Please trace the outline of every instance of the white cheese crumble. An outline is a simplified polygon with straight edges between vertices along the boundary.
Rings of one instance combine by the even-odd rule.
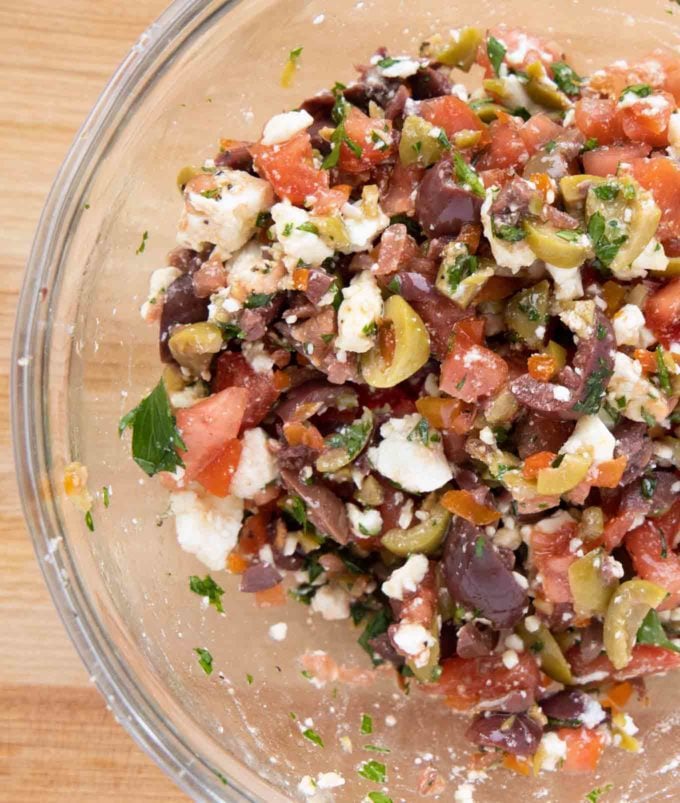
[[[279,289],[288,289],[284,286],[280,286],[280,280],[287,275],[280,263],[268,258],[269,252],[255,240],[251,240],[230,259],[225,264],[229,297],[225,296],[224,308],[228,297],[231,302],[229,306],[240,305],[253,293],[263,293],[270,294],[275,292]]]
[[[622,352],[616,352],[614,360],[614,370],[607,388],[609,403],[628,418],[635,421],[644,421],[642,410],[657,421],[662,421],[668,413],[668,405],[661,397],[657,388],[643,376],[641,364]]]
[[[377,236],[389,225],[390,219],[382,210],[379,204],[379,191],[377,185],[365,185],[362,191],[362,198],[357,202],[344,204],[341,211],[342,217],[349,240],[349,245],[338,246],[338,250],[344,253],[362,252],[368,250]]]
[[[415,592],[427,573],[429,564],[428,560],[423,554],[414,554],[409,557],[405,564],[393,571],[389,578],[382,585],[382,590],[384,594],[392,599],[403,600],[405,593],[411,593]]]
[[[511,670],[517,666],[519,662],[518,653],[513,649],[506,649],[502,654],[501,658],[504,665],[507,669]]]
[[[638,348],[646,348],[655,342],[655,338],[651,331],[645,326],[646,321],[642,310],[634,304],[626,304],[612,317],[612,322],[617,344],[632,346]]]
[[[374,508],[363,510],[353,503],[347,503],[346,508],[351,527],[356,537],[360,539],[378,535],[381,531],[383,522],[382,517],[379,511]]]
[[[274,366],[274,362],[270,355],[266,352],[262,341],[254,341],[252,342],[244,342],[242,345],[242,353],[248,363],[255,372],[261,374],[269,374]]]
[[[417,438],[408,439],[422,418],[417,414],[412,414],[400,419],[392,419],[381,426],[380,433],[382,440],[378,446],[370,448],[368,452],[369,461],[379,473],[396,483],[409,492],[426,493],[437,489],[452,479],[452,472],[445,455],[441,440],[425,444]]]
[[[594,698],[587,694],[584,710],[580,718],[584,726],[590,729],[592,729],[604,721],[607,715],[603,708]]]
[[[232,495],[225,498],[209,497],[200,497],[193,491],[185,490],[170,493],[170,508],[175,517],[176,532],[180,547],[185,551],[193,554],[210,569],[215,571],[224,569],[227,557],[236,544],[243,516],[243,500]]]
[[[351,597],[346,590],[336,585],[323,585],[315,594],[311,601],[311,610],[321,615],[325,620],[330,621],[340,620],[349,618],[350,612]]]
[[[630,279],[633,278],[645,278],[647,271],[664,272],[668,268],[669,260],[662,245],[653,237],[647,244],[640,254],[635,258],[630,267],[623,272],[617,274],[622,278]]]
[[[357,353],[363,353],[368,351],[372,348],[377,330],[377,320],[383,313],[383,302],[382,295],[375,278],[369,270],[365,270],[353,278],[349,285],[342,290],[343,300],[338,310],[338,335],[336,339],[336,348]]]
[[[567,743],[563,740],[554,732],[549,732],[543,734],[539,747],[539,753],[541,761],[541,769],[549,771],[555,771],[566,758],[567,754]]]
[[[556,267],[546,262],[546,268],[548,272],[554,280],[555,296],[557,300],[574,300],[583,296],[583,286],[579,267],[566,269]]]
[[[484,229],[484,233],[490,244],[494,259],[499,266],[506,267],[514,274],[518,273],[521,268],[531,266],[536,260],[534,253],[524,241],[513,243],[506,242],[495,236],[490,213],[491,207],[495,198],[495,191],[493,187],[486,190],[486,197],[481,209],[481,217]]]
[[[437,641],[434,637],[423,625],[409,622],[402,622],[395,629],[392,635],[392,639],[396,647],[404,654],[412,658],[416,667],[423,667],[427,664],[430,654],[430,650]]]
[[[172,267],[166,267],[155,270],[151,275],[149,282],[149,288],[147,300],[142,305],[140,311],[141,317],[146,321],[154,321],[159,317],[163,299],[168,288],[182,273],[179,269]]]
[[[564,303],[558,311],[559,316],[563,323],[575,334],[580,338],[586,339],[592,334],[595,318],[595,311],[596,307],[594,301],[590,300],[578,300]]]
[[[231,493],[243,499],[252,498],[256,493],[264,488],[278,476],[278,469],[276,460],[268,447],[268,436],[262,428],[253,428],[245,431],[243,435],[243,446],[237,470],[232,478]]]
[[[297,134],[305,130],[313,123],[314,119],[307,111],[302,110],[300,111],[290,111],[273,116],[266,124],[264,128],[261,143],[266,146],[269,146],[284,142],[290,139]]]
[[[270,211],[275,224],[276,237],[282,248],[286,267],[291,271],[297,267],[300,261],[309,266],[320,266],[324,260],[333,255],[333,250],[312,230],[300,229],[300,226],[311,226],[311,220],[308,212],[298,207],[291,205],[287,200],[274,205]]]
[[[174,408],[181,409],[190,407],[197,402],[208,395],[208,387],[204,382],[198,381],[184,388],[180,391],[175,391],[170,394],[170,400],[171,404]]]
[[[583,415],[577,422],[572,434],[560,449],[560,454],[581,454],[591,457],[595,465],[596,464],[613,459],[614,450],[616,445],[616,439],[597,415]]]
[[[280,642],[284,640],[287,635],[288,627],[287,623],[283,622],[279,622],[274,624],[270,626],[269,631],[269,635],[272,640]]]
[[[388,66],[380,66],[380,62],[385,61],[384,57],[373,57],[372,61],[383,76],[387,78],[407,78],[413,75],[419,70],[421,65],[418,61],[407,56],[391,57]]]

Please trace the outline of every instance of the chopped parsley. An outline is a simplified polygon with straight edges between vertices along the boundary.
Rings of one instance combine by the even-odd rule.
[[[370,781],[381,784],[385,783],[387,778],[385,765],[375,760],[371,760],[362,764],[361,768],[357,771],[359,775]]]
[[[200,195],[205,198],[210,199],[216,199],[220,197],[221,192],[220,188],[211,188],[213,189],[208,189],[201,192]]]
[[[483,184],[477,173],[464,159],[459,152],[453,153],[453,162],[456,178],[462,185],[467,185],[474,194],[480,197],[485,197],[485,189]]]
[[[550,154],[556,149],[557,145],[556,141],[554,140],[550,140],[544,144],[543,148],[546,152],[546,153]]]
[[[565,457],[565,454],[558,454],[556,458],[552,461],[551,466],[551,468],[559,468],[563,461]]]
[[[659,384],[661,388],[666,394],[670,395],[672,391],[669,372],[664,360],[664,353],[662,347],[658,344],[656,348],[657,374],[659,380]]]
[[[376,321],[372,321],[365,325],[362,329],[362,334],[368,337],[371,337],[377,334],[378,327]],[[331,339],[333,336],[331,334]]]
[[[299,45],[299,47],[292,49],[289,54],[289,59],[292,61],[296,61],[301,55],[303,51],[303,47]]]
[[[134,461],[150,476],[162,471],[172,472],[178,467],[183,467],[184,463],[176,451],[177,447],[186,452],[186,447],[176,426],[176,419],[172,414],[168,397],[164,382],[161,379],[152,392],[136,407],[121,418],[118,429],[120,436],[129,426],[133,429],[132,442],[132,452]]]
[[[140,244],[136,250],[136,255],[142,254],[145,250],[146,246],[149,236],[148,231],[144,231],[141,240]]]
[[[573,411],[580,413],[593,414],[597,413],[601,405],[602,400],[605,394],[605,389],[612,372],[607,365],[604,359],[600,357],[598,362],[598,366],[587,378],[585,384],[585,389],[581,400],[574,404]]]
[[[478,267],[478,261],[476,256],[468,254],[459,254],[452,263],[446,264],[444,268],[444,274],[449,292],[453,295],[456,291],[462,281],[475,273]]]
[[[395,277],[389,282],[387,287],[389,291],[395,294],[399,294],[401,290],[401,283],[399,277]]]
[[[596,787],[586,794],[584,799],[589,803],[598,803],[601,796],[607,793],[613,789],[613,783],[609,783],[602,787]]]
[[[319,236],[319,230],[317,226],[310,221],[306,222],[301,224],[297,226],[297,229],[305,232],[313,234]]]
[[[302,736],[310,741],[314,744],[322,748],[325,746],[321,737],[317,732],[310,728],[306,728],[302,733]]]
[[[597,138],[593,137],[587,139],[582,149],[582,152],[587,152],[595,149],[599,147],[599,142]]]
[[[371,744],[363,744],[363,749],[370,752],[374,752],[378,753],[387,754],[392,751],[388,748]]]
[[[642,477],[641,482],[641,493],[643,497],[649,500],[653,498],[656,489],[657,481],[656,477],[650,475]]]
[[[450,150],[452,146],[450,141],[444,129],[440,129],[440,130],[435,140],[446,150]]]
[[[532,652],[537,653],[541,652],[544,648],[544,643],[540,640],[534,640],[529,646],[529,648]]]
[[[494,220],[493,225],[493,232],[496,237],[508,242],[518,242],[524,239],[526,235],[524,229],[520,227],[506,224],[497,225]]]
[[[407,437],[407,440],[411,442],[419,442],[426,446],[433,442],[439,442],[439,434],[431,432],[427,419],[421,418]]]
[[[110,489],[108,485],[102,486],[102,495],[104,507],[107,508],[110,506]]]
[[[274,295],[275,294],[259,293],[253,293],[244,301],[244,307],[247,309],[253,309],[266,306],[270,302]]]
[[[605,340],[607,333],[607,328],[602,324],[598,324],[596,330],[596,336],[598,340]]]
[[[645,407],[641,407],[640,413],[645,423],[650,427],[654,427],[656,424],[656,420],[649,412]]]
[[[399,59],[395,59],[391,57],[385,57],[377,62],[377,66],[382,69],[386,69],[394,65],[399,63]]]
[[[367,735],[372,734],[373,730],[373,724],[372,717],[366,714],[362,714],[361,720],[360,731],[362,734]]]
[[[568,242],[575,242],[579,240],[581,236],[581,232],[573,230],[562,230],[556,232],[556,236]]]
[[[553,80],[564,94],[571,96],[580,94],[581,86],[583,79],[575,72],[571,66],[564,62],[560,61],[552,64]]]
[[[595,212],[591,217],[588,223],[588,233],[592,241],[596,257],[603,266],[608,268],[616,256],[620,248],[628,239],[627,235],[614,236],[611,240],[606,233],[606,226],[604,218],[600,212]]]
[[[475,540],[475,556],[479,558],[483,557],[485,550],[485,546],[486,546],[484,537],[480,536]]]
[[[191,575],[189,579],[189,587],[191,591],[202,597],[207,597],[210,605],[214,607],[221,614],[224,610],[221,599],[224,591],[208,574],[202,580],[200,577]]]
[[[252,685],[253,683],[254,678],[253,678],[252,674],[248,673],[246,675],[246,680],[248,684],[248,685]]]
[[[198,662],[206,675],[210,675],[213,670],[213,658],[210,652],[204,648],[198,647],[193,649],[199,658]]]
[[[324,159],[322,163],[322,169],[330,169],[336,167],[339,161],[341,147],[344,142],[350,150],[356,157],[360,158],[363,152],[361,147],[348,136],[345,129],[345,122],[350,104],[345,99],[342,92],[345,88],[343,84],[336,84],[333,89],[335,100],[331,116],[336,125],[336,127],[331,136],[331,151]]]
[[[354,459],[361,451],[366,444],[372,430],[373,421],[371,416],[364,415],[359,419],[350,424],[343,426],[336,432],[326,438],[326,445],[331,448],[341,448],[346,450],[350,460]]]
[[[637,632],[637,643],[655,645],[676,652],[680,653],[680,648],[673,641],[668,638],[659,618],[658,613],[652,608],[645,617]]]
[[[617,182],[606,182],[593,188],[593,192],[598,199],[605,201],[610,201],[615,199],[618,195],[620,191],[620,187]]]
[[[90,509],[84,514],[84,519],[87,527],[90,532],[94,532],[95,528],[92,513]]]
[[[307,515],[305,503],[299,496],[290,496],[284,505],[283,510],[291,516],[306,532],[307,526]]]
[[[271,217],[269,212],[259,212],[257,216],[255,225],[259,228],[264,228],[271,224]]]
[[[373,639],[386,632],[393,619],[387,610],[383,608],[377,612],[371,617],[358,641],[359,645],[370,655],[374,665],[382,664],[382,659],[376,658],[374,652],[369,643]]]
[[[486,44],[487,54],[496,76],[499,76],[500,68],[507,51],[504,45],[499,40],[494,37],[488,37]]]
[[[649,97],[653,92],[652,88],[649,84],[643,83],[642,84],[632,85],[625,88],[621,93],[619,101],[623,101],[628,94],[633,94],[640,98]]]
[[[291,222],[287,222],[289,223],[286,223],[282,231],[282,236],[287,237],[291,235],[293,231],[293,225]]]
[[[384,793],[380,791],[373,791],[369,792],[367,796],[371,803],[393,803],[392,799]]]

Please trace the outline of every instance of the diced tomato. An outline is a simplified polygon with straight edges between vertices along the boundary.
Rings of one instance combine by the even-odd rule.
[[[212,395],[188,408],[178,410],[176,418],[178,428],[188,451],[180,453],[185,466],[184,478],[188,481],[195,479],[202,470],[220,456],[227,442],[237,437],[246,407],[249,401],[249,395],[245,388],[231,387]]]
[[[358,387],[359,395],[360,404],[372,410],[388,406],[391,408],[393,417],[402,417],[416,411],[415,402],[402,388],[398,387],[380,390],[372,390],[366,385],[362,385]]]
[[[267,526],[271,517],[271,513],[268,509],[264,509],[245,519],[238,541],[238,552],[242,555],[257,555],[259,551],[268,541]]]
[[[420,255],[420,251],[416,242],[409,234],[405,224],[398,223],[390,226],[382,233],[379,246],[376,275],[388,275],[397,271],[404,267],[410,259]]]
[[[341,146],[339,164],[341,168],[349,173],[360,173],[384,161],[391,156],[392,151],[391,138],[391,121],[379,118],[370,118],[357,108],[352,106],[347,113],[345,121],[345,131],[350,140],[361,149],[361,156],[356,155],[344,141]]]
[[[589,81],[591,88],[617,99],[625,88],[632,85],[647,84],[656,89],[663,89],[672,94],[677,102],[680,103],[680,59],[670,51],[656,50],[634,63],[624,62],[616,62],[603,70],[599,70],[591,76]]]
[[[594,681],[600,682],[599,673],[605,673],[609,678],[619,681],[661,673],[680,667],[680,654],[658,646],[643,644],[636,644],[633,648],[632,657],[627,666],[620,670],[615,670],[606,655],[601,655],[588,662],[582,660],[578,647],[570,649],[565,655],[571,666],[573,674],[576,679],[585,678],[595,675]]]
[[[533,656],[527,652],[518,653],[519,663],[512,669],[508,669],[503,663],[500,654],[474,659],[466,659],[456,656],[442,661],[442,673],[437,683],[422,687],[429,693],[445,695],[450,706],[458,710],[466,710],[482,701],[498,700],[513,691],[526,691],[531,699],[540,685],[540,671]]]
[[[664,534],[668,543],[672,549],[677,548],[680,541],[680,499],[678,499],[664,515],[654,519],[654,523],[659,530]]]
[[[579,728],[559,728],[556,735],[567,744],[567,754],[561,769],[566,772],[593,772],[598,764],[604,749],[605,743],[604,736],[599,732],[583,726]]]
[[[391,216],[401,214],[413,214],[415,206],[415,193],[426,169],[415,165],[403,165],[400,160],[397,160],[391,174],[387,188],[381,198],[381,207],[386,214]]]
[[[632,161],[633,175],[642,186],[652,192],[656,202],[662,213],[661,222],[656,236],[663,241],[669,238],[680,237],[680,166],[671,159],[659,156],[651,159],[641,159]]]
[[[490,395],[502,387],[508,379],[508,364],[496,353],[478,344],[464,331],[459,331],[456,335],[453,347],[442,364],[441,371],[440,388],[449,395],[467,402],[475,402],[481,397]]]
[[[533,565],[542,578],[541,583],[544,597],[549,601],[556,603],[566,603],[572,600],[568,576],[568,569],[577,557],[570,551],[569,544],[575,532],[576,523],[565,520],[564,524],[554,532],[546,532],[534,525],[530,537],[530,557]]]
[[[666,147],[669,143],[669,124],[671,116],[676,104],[673,96],[667,93],[657,93],[647,98],[644,98],[630,106],[620,110],[619,114],[624,133],[627,138],[634,141],[647,143],[655,147]]]
[[[242,450],[242,443],[237,438],[226,442],[220,454],[212,461],[196,476],[196,480],[209,492],[218,497],[226,497],[229,493],[231,482],[239,464]]]
[[[479,118],[464,101],[453,95],[445,95],[440,97],[424,100],[419,103],[419,114],[430,123],[443,129],[450,139],[457,133],[464,130],[480,130],[484,127]]]
[[[533,62],[539,61],[548,68],[553,62],[562,58],[562,52],[559,46],[553,42],[528,33],[520,28],[512,28],[502,24],[489,29],[488,36],[495,38],[503,44],[507,52],[505,60],[509,66],[515,69],[523,69]],[[482,44],[478,49],[477,58],[477,63],[484,67],[486,72],[486,77],[492,77],[494,73],[488,57],[486,45]]]
[[[348,185],[337,185],[329,189],[321,189],[314,194],[315,200],[313,207],[314,214],[321,216],[330,215],[340,210],[344,204],[348,202],[352,188]]]
[[[259,373],[254,370],[240,353],[224,351],[217,359],[216,368],[211,387],[213,392],[217,392],[229,387],[244,387],[248,392],[248,405],[243,418],[241,431],[256,426],[266,416],[276,400],[280,392],[274,384],[274,378],[271,372]]]
[[[550,467],[557,456],[554,452],[542,451],[533,454],[526,457],[522,469],[522,474],[524,478],[529,480],[536,479],[540,470]]]
[[[660,607],[664,609],[672,608],[680,604],[680,556],[673,551],[671,542],[653,520],[649,520],[626,535],[624,544],[632,560],[635,571],[639,577],[657,584],[669,592],[670,597],[666,598]]]
[[[251,146],[251,151],[257,171],[270,182],[275,192],[280,198],[287,199],[293,204],[302,205],[306,198],[328,188],[329,184],[328,172],[317,168],[313,162],[311,139],[307,132],[300,132],[286,142],[269,146],[258,144]]]
[[[647,300],[644,311],[647,325],[664,345],[669,347],[671,342],[680,340],[680,277],[673,280],[651,295]]]
[[[476,164],[476,169],[484,171],[517,167],[525,163],[529,157],[529,152],[522,138],[515,118],[511,118],[507,123],[499,120],[494,121],[489,127],[489,133],[491,137],[491,142],[481,155]]]
[[[612,144],[623,139],[623,129],[617,113],[617,102],[608,98],[590,97],[585,97],[578,100],[575,105],[575,125],[583,133],[586,138],[596,138],[600,146]]]
[[[527,121],[522,126],[519,130],[519,134],[530,155],[534,153],[547,142],[558,137],[564,130],[561,126],[552,120],[545,113],[540,113],[533,116]]]
[[[602,176],[616,175],[620,162],[629,164],[649,154],[651,146],[641,143],[627,143],[629,144],[607,146],[584,153],[582,157],[585,172],[591,175]]]

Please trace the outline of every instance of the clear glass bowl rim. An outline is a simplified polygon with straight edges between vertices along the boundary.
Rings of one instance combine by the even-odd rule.
[[[18,490],[35,553],[53,601],[66,630],[90,676],[116,718],[139,745],[174,782],[194,800],[252,801],[252,796],[234,779],[216,775],[215,770],[193,751],[135,683],[108,640],[96,614],[65,560],[43,558],[53,552],[54,539],[63,535],[53,493],[46,494],[40,480],[50,476],[50,436],[46,402],[47,377],[50,354],[50,303],[58,292],[64,242],[68,239],[73,217],[72,205],[97,167],[98,147],[115,131],[117,115],[153,74],[149,68],[167,51],[174,51],[215,13],[224,14],[238,0],[175,0],[141,35],[108,82],[76,136],[54,180],[40,217],[26,268],[17,309],[12,349],[10,399],[14,457]],[[63,583],[63,572],[69,572],[69,583]],[[42,288],[49,288],[46,298],[41,296]]]

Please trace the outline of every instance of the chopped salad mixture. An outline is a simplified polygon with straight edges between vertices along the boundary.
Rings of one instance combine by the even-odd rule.
[[[160,327],[161,381],[121,422],[121,432],[131,427],[133,459],[169,489],[179,544],[213,571],[239,573],[241,591],[275,602],[288,594],[327,620],[352,619],[373,664],[390,663],[398,680],[471,715],[468,733],[487,767],[498,762],[519,772],[594,769],[606,744],[637,751],[636,728],[623,706],[645,677],[680,666],[680,275],[680,57],[658,50],[636,62],[618,61],[586,78],[576,73],[556,43],[501,25],[488,33],[465,27],[425,41],[416,57],[379,50],[351,84],[339,83],[266,122],[258,142],[223,140],[216,158],[177,176],[183,200],[176,247],[152,278],[142,317]],[[191,588],[220,610],[222,589],[211,576],[191,578]],[[461,81],[467,72],[483,73],[482,88],[470,93]],[[209,650],[196,648],[203,671],[213,671]],[[298,47],[285,81],[300,66]],[[287,627],[281,622],[270,634],[283,639]]]

